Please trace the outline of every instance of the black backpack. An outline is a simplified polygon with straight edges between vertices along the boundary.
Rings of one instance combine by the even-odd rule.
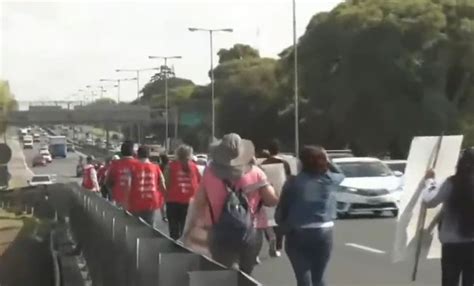
[[[212,232],[212,243],[224,245],[237,248],[247,245],[255,234],[256,230],[253,224],[254,222],[254,216],[251,211],[247,196],[245,194],[241,189],[237,190],[228,181],[224,181],[224,184],[228,193],[220,216],[218,221],[215,221],[214,215],[210,206],[211,219],[213,223]],[[261,205],[260,203],[256,211],[257,214]]]

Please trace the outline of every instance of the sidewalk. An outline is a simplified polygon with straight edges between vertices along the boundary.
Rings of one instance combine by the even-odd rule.
[[[21,145],[16,134],[16,129],[10,127],[7,131],[7,145],[11,148],[12,152],[12,158],[8,164],[8,168],[11,175],[10,188],[18,188],[28,186],[27,182],[33,175],[33,173],[27,166]]]

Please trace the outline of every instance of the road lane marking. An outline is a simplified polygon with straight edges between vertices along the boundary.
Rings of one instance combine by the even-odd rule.
[[[384,254],[387,252],[377,249],[362,245],[353,243],[347,243],[344,245],[351,247],[357,248],[363,250],[378,254]]]

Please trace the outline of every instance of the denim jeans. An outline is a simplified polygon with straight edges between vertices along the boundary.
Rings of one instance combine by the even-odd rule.
[[[470,243],[459,243],[443,244],[442,249],[442,286],[458,286],[462,277],[462,286],[470,286],[474,285],[474,242]]]
[[[333,241],[333,232],[332,228],[302,228],[290,231],[286,236],[285,249],[293,268],[297,282],[297,286],[325,286],[324,277],[324,273],[330,258]]]

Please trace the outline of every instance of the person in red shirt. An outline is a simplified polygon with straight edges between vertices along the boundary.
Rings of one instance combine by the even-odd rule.
[[[183,233],[189,203],[196,193],[198,189],[201,178],[201,176],[196,164],[191,160],[192,156],[192,149],[190,146],[182,145],[176,149],[176,160],[170,163],[167,172],[168,172],[167,181],[167,191],[166,198],[167,202],[166,206],[167,216],[169,223],[169,229],[170,237],[176,240],[180,238]]]
[[[88,156],[86,160],[86,164],[83,168],[83,170],[82,187],[87,190],[95,192],[99,192],[99,186],[97,177],[97,173],[93,164],[94,159],[90,156]]]
[[[122,158],[118,160],[112,161],[112,162],[106,175],[106,185],[111,192],[111,198],[115,203],[124,207],[124,196],[126,192],[129,192],[131,185],[131,180],[133,168],[138,161],[133,157],[134,151],[134,145],[132,141],[125,141],[121,147],[121,152]]]
[[[130,192],[126,193],[125,195],[127,210],[133,214],[143,219],[152,226],[154,226],[155,216],[155,212],[163,206],[164,200],[165,187],[164,178],[159,165],[150,162],[149,157],[150,152],[148,147],[144,146],[140,146],[137,152],[138,161],[135,165],[132,174],[131,187]]]

